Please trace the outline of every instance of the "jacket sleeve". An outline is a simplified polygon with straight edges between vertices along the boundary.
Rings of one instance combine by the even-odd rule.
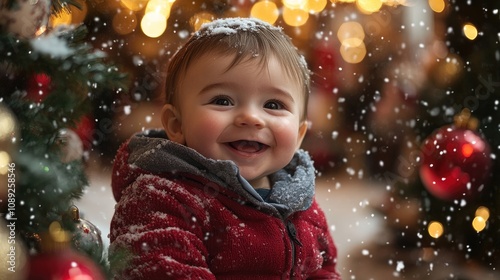
[[[115,279],[216,279],[208,268],[206,260],[208,252],[203,243],[203,223],[208,224],[208,218],[203,209],[203,202],[185,189],[180,183],[152,175],[142,175],[121,193],[121,197],[115,209],[115,213],[111,222],[110,240],[111,244],[109,249],[111,270]]]
[[[318,237],[319,249],[323,254],[323,263],[320,269],[316,271],[313,275],[309,275],[308,279],[321,279],[338,280],[342,280],[336,268],[337,260],[337,249],[334,242],[330,232],[326,218],[323,211],[321,210],[316,201],[314,201],[312,207],[314,209],[313,212],[317,213],[317,219],[315,219],[316,225],[320,230],[319,236]]]

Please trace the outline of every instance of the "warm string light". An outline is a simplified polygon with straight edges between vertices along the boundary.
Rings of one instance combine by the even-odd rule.
[[[279,10],[277,6],[274,2],[268,0],[264,0],[256,3],[252,6],[250,13],[251,17],[257,18],[267,22],[271,24],[275,23],[279,16]]]
[[[7,175],[9,167],[9,164],[13,161],[8,152],[1,150],[0,151],[0,175]],[[3,177],[2,179],[4,179]]]
[[[471,224],[474,230],[479,233],[485,229],[487,225],[487,222],[490,216],[490,212],[488,208],[484,206],[481,206],[476,209],[474,218]],[[441,223],[436,221],[431,221],[428,226],[427,229],[430,236],[437,239],[437,238],[441,237],[444,231],[444,227]]]
[[[434,12],[439,13],[443,12],[446,6],[445,1],[443,0],[428,0],[429,7],[434,11]]]
[[[472,222],[472,227],[478,232],[479,232],[485,229],[487,224],[487,220],[489,219],[490,213],[488,208],[484,206],[479,206],[481,207],[478,207],[475,213],[475,217]]]
[[[478,35],[478,31],[476,27],[473,24],[469,23],[465,23],[463,27],[463,32],[466,38],[470,40],[472,40],[476,39],[477,35]]]
[[[160,36],[165,32],[167,25],[167,21],[170,15],[171,6],[176,0],[120,0],[121,5],[126,9],[120,9],[120,11],[113,16],[112,25],[116,33],[124,35],[133,32],[137,26],[138,20],[135,13],[144,10],[144,15],[140,21],[141,30],[147,37],[156,38]]]
[[[360,11],[367,14],[378,12],[384,5],[391,6],[405,5],[407,0],[281,0],[281,7],[278,5],[276,0],[261,0],[255,2],[252,6],[249,16],[261,19],[272,24],[276,22],[281,15],[284,23],[290,26],[297,27],[304,25],[308,20],[311,15],[319,14],[327,7],[328,3],[335,4],[340,2],[347,3],[355,3]],[[141,31],[147,36],[154,38],[161,36],[167,28],[167,21],[170,15],[170,10],[175,0],[120,0],[121,6],[125,9],[121,9],[115,15],[112,21],[113,28],[119,34],[125,35],[134,31],[138,24],[138,20],[135,13],[144,10],[144,14],[140,22]],[[348,39],[343,46],[343,51],[349,58],[350,63],[357,63],[361,61],[367,53],[363,42],[359,43],[359,40]],[[197,21],[191,23],[193,27],[199,28],[200,23],[204,22],[205,18],[198,20],[199,15],[193,15],[191,21]]]
[[[362,13],[369,14],[377,12],[381,9],[383,5],[383,1],[381,0],[357,0],[356,3],[356,4],[358,8]]]
[[[132,11],[139,11],[145,8],[148,2],[148,0],[121,0],[121,5]]]
[[[309,13],[306,11],[302,9],[294,9],[286,7],[283,7],[283,11],[282,13],[283,19],[287,25],[296,27],[304,25],[307,21],[309,17]]]
[[[147,4],[145,9],[145,13],[141,21],[141,29],[145,35],[152,38],[156,38],[162,35],[166,29],[167,25],[167,20],[170,15],[171,6],[174,1],[156,0],[150,0]]]
[[[428,232],[430,236],[437,239],[438,238],[442,235],[444,231],[444,227],[443,226],[440,222],[434,221],[433,221],[429,223],[428,228]]]
[[[362,61],[366,55],[366,47],[364,43],[365,33],[360,23],[353,21],[345,22],[339,27],[337,33],[337,37],[341,43],[340,52],[341,55],[344,60],[349,63],[354,64],[358,63]]]

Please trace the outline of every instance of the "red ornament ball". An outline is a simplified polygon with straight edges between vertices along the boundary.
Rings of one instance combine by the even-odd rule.
[[[36,280],[50,280],[54,279],[67,280],[104,280],[105,278],[103,274],[96,264],[91,260],[85,256],[78,253],[69,248],[63,250],[39,254],[31,257],[29,263],[29,274],[27,279]]]
[[[472,198],[483,190],[491,175],[491,171],[493,164],[490,146],[477,132],[472,130],[453,126],[446,126],[437,130],[425,140],[422,146],[423,159],[420,169],[420,177],[427,190],[436,197],[444,200],[463,199]]]
[[[41,103],[50,93],[52,89],[52,78],[48,75],[44,73],[37,73],[29,77],[27,85],[27,98],[35,102]]]

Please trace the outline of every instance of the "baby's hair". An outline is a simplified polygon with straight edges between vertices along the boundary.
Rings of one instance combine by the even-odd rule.
[[[310,71],[304,58],[293,44],[290,38],[280,28],[254,18],[226,18],[215,20],[202,26],[174,55],[170,61],[167,72],[166,85],[166,103],[175,105],[176,99],[176,87],[181,77],[193,61],[208,53],[216,55],[236,55],[227,70],[231,68],[244,60],[253,59],[259,59],[259,63],[264,66],[273,54],[290,77],[303,86],[304,106],[301,120],[306,120],[308,98],[310,91]]]

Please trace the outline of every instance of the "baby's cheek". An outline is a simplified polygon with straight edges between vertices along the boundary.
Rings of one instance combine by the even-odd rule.
[[[273,130],[273,133],[278,142],[280,142],[284,144],[295,146],[295,142],[296,143],[299,136],[299,125],[289,121],[284,121],[276,124]]]

